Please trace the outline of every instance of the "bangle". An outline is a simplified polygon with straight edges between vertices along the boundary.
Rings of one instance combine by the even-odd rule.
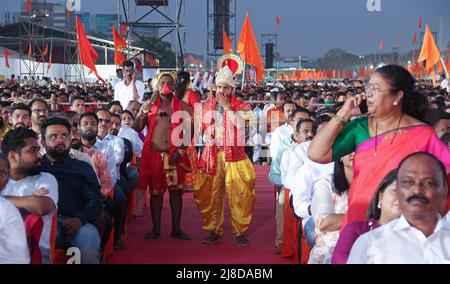
[[[344,120],[340,115],[336,114],[334,117],[339,124],[343,126],[345,126],[346,122]]]

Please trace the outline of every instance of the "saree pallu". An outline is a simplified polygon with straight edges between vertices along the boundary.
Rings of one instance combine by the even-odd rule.
[[[370,202],[377,188],[386,175],[392,170],[397,168],[400,162],[409,155],[416,152],[427,152],[438,158],[445,165],[448,174],[450,167],[450,151],[446,145],[440,141],[432,128],[428,126],[412,126],[399,129],[395,135],[395,130],[373,137],[366,141],[358,145],[355,153],[354,162],[354,178],[349,191],[349,207],[341,228],[344,228],[347,223],[355,221],[366,221],[366,213]]]

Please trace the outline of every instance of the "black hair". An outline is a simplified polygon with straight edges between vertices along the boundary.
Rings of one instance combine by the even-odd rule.
[[[133,120],[135,120],[134,116],[132,112],[128,110],[124,110],[122,113],[122,115],[126,113],[130,115],[131,116]]]
[[[301,119],[297,122],[296,127],[296,133],[299,133],[302,125],[304,123],[314,123],[314,121],[310,119]]]
[[[112,117],[116,117],[117,118],[121,121],[121,116],[118,114],[114,113],[110,113],[111,117],[112,119]]]
[[[402,67],[397,65],[387,65],[377,69],[375,72],[381,75],[386,82],[391,86],[391,94],[395,94],[400,91],[404,93],[402,100],[402,112],[415,118],[426,123],[431,124],[427,116],[429,108],[429,104],[427,98],[423,95],[419,93],[415,90],[415,80],[412,76],[409,71]]]
[[[346,192],[348,192],[350,186],[348,181],[345,175],[345,168],[344,163],[340,160],[342,159],[339,159],[334,162],[334,173],[333,178],[334,186],[333,191],[340,196],[341,196]]]
[[[180,71],[177,75],[177,83],[176,87],[177,91],[177,97],[178,99],[182,99],[186,90],[185,88],[190,81],[190,75],[188,72],[184,71]]]
[[[42,99],[36,98],[38,99],[33,99],[33,100],[29,102],[28,106],[30,109],[31,111],[32,105],[36,102],[40,102],[44,103],[47,109],[48,109],[48,105],[46,101]]]
[[[0,107],[11,107],[12,103],[11,101],[0,101]]]
[[[307,109],[300,107],[296,107],[289,117],[290,120],[292,120],[295,116],[297,113],[303,113],[301,112],[308,114],[308,117],[310,117],[310,113]]]
[[[41,133],[42,139],[44,139],[45,140],[47,128],[50,126],[55,125],[60,125],[66,127],[66,128],[70,134],[71,132],[71,125],[67,119],[59,117],[53,117],[46,119],[41,125]]]
[[[96,121],[98,125],[99,122],[98,117],[96,113],[92,112],[86,112],[82,114],[81,113],[79,120],[80,123],[81,121],[84,117],[93,117]]]
[[[440,138],[441,141],[446,145],[448,145],[450,141],[450,133],[447,133],[443,134]]]
[[[20,152],[25,146],[25,139],[32,138],[36,139],[38,138],[36,133],[32,130],[28,128],[23,127],[19,127],[8,132],[4,137],[2,143],[2,152],[6,157],[10,151],[16,152],[20,153]]]
[[[321,115],[314,121],[312,131],[314,135],[314,137],[317,133],[318,127],[322,124],[326,122],[329,122],[331,119],[332,118],[327,115]]]
[[[293,100],[289,100],[285,102],[282,107],[283,113],[284,111],[285,106],[289,104],[293,104],[296,105],[295,102],[291,101]]]
[[[441,173],[444,183],[445,185],[447,182],[447,178],[446,169],[444,165],[438,158],[431,154],[427,152],[416,152],[414,153],[413,153],[404,158],[400,163],[398,167],[399,170],[406,161],[411,158],[417,156],[426,156],[430,158],[434,161],[435,161],[439,168],[439,170]]]
[[[112,106],[117,105],[115,106],[120,106],[120,107],[123,112],[123,108],[120,102],[121,101],[112,101],[108,104],[107,109],[110,110]]]
[[[385,190],[388,187],[395,182],[397,177],[398,171],[397,169],[394,169],[387,174],[381,182],[375,192],[372,198],[368,208],[367,211],[367,219],[370,219],[379,220],[381,216],[381,210],[378,206],[379,201],[379,197]]]
[[[127,60],[123,62],[123,68],[128,67],[132,67],[130,68],[134,69],[134,63],[132,61],[128,60]]]
[[[72,106],[76,99],[77,100],[82,100],[84,103],[86,100],[84,97],[80,96],[73,96],[70,101],[70,106]]]
[[[30,109],[26,104],[22,103],[12,104],[12,109],[11,113],[14,113],[16,109],[17,110],[24,110],[28,112],[31,117],[31,111]]]

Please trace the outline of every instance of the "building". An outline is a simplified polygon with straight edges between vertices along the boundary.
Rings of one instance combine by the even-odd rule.
[[[439,48],[443,53],[447,52],[448,47],[450,47],[450,17],[441,17],[440,19],[440,23],[438,39],[438,44]]]
[[[111,39],[112,37],[112,25],[116,25],[117,28],[117,21],[118,19],[117,14],[96,14],[94,18],[94,29],[93,29],[97,34],[101,34],[105,36],[106,38]]]

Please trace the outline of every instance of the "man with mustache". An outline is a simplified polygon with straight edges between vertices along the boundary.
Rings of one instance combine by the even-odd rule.
[[[36,134],[33,130],[22,127],[9,131],[5,137],[2,144],[2,152],[6,155],[10,165],[10,179],[1,193],[4,197],[13,203],[17,207],[22,208],[31,213],[36,215],[41,216],[44,224],[39,244],[39,248],[41,253],[41,259],[42,263],[50,263],[50,236],[52,220],[52,216],[55,212],[58,201],[58,184],[54,176],[48,173],[41,172],[41,163],[42,157]],[[38,188],[44,190],[43,194],[37,195]]]
[[[117,83],[114,87],[114,101],[120,101],[122,108],[126,108],[131,100],[135,100],[142,104],[142,102],[144,95],[145,84],[139,80],[137,80],[136,75],[134,71],[134,66],[133,62],[129,61],[124,61],[123,66],[124,80]]]
[[[433,155],[423,152],[418,152],[410,155],[401,161],[398,169],[397,184],[397,195],[402,217],[363,235],[357,240],[352,249],[347,263],[356,264],[378,263],[383,264],[439,264],[450,263],[450,223],[441,216],[446,210],[448,191],[447,173],[444,165]]]
[[[43,121],[48,118],[48,104],[42,99],[34,99],[29,103],[29,107],[31,111],[31,129],[39,135],[40,135],[40,126]]]
[[[81,252],[81,264],[98,264],[100,261],[100,237],[96,227],[94,225],[100,216],[102,209],[102,205],[100,189],[101,188],[96,175],[92,167],[87,163],[70,157],[69,153],[71,140],[71,124],[65,119],[54,117],[44,121],[41,127],[42,143],[46,150],[46,154],[42,161],[42,170],[55,176],[58,182],[59,199],[58,206],[58,220],[56,236],[56,247],[67,249],[71,247],[77,247]]]
[[[10,123],[13,129],[20,127],[24,127],[26,128],[30,127],[31,123],[30,119],[31,115],[31,111],[29,107],[23,103],[18,103],[13,105],[12,109],[12,113],[10,119]]]
[[[172,219],[172,229],[171,236],[183,240],[191,240],[190,236],[181,230],[182,201],[185,172],[191,170],[189,160],[186,154],[186,149],[189,145],[193,135],[192,126],[187,104],[179,100],[175,94],[176,74],[167,72],[162,72],[155,77],[153,83],[154,94],[151,100],[145,102],[139,111],[133,128],[138,132],[142,131],[146,124],[148,129],[143,148],[139,176],[139,182],[137,187],[138,199],[142,198],[144,192],[149,188],[151,195],[150,205],[151,209],[153,226],[152,230],[145,235],[145,239],[156,239],[160,237],[161,221],[161,216],[163,205],[163,196],[165,191],[169,190]]]
[[[0,141],[7,132],[11,130],[11,126],[9,123],[9,118],[11,110],[11,102],[4,101],[0,101]]]

